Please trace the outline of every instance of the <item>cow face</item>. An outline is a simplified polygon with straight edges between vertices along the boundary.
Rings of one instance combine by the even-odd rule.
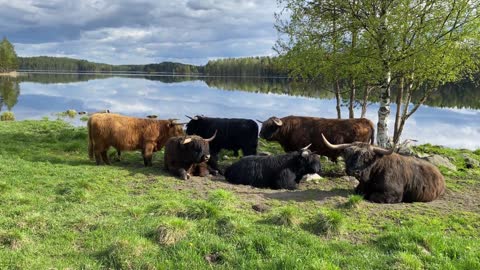
[[[209,143],[216,137],[217,132],[216,130],[212,137],[208,139],[204,139],[199,136],[187,136],[180,142],[182,147],[189,157],[192,162],[197,163],[209,161],[210,157]]]
[[[345,161],[346,167],[346,171],[347,175],[357,177],[355,178],[360,179],[360,173],[364,170],[374,162],[378,157],[378,156],[373,150],[372,146],[366,143],[354,143],[349,147],[345,148],[343,151],[343,156]]]
[[[274,140],[278,131],[283,125],[283,124],[282,120],[276,117],[272,117],[267,120],[263,122],[262,123],[262,127],[260,133],[260,137],[269,141]]]
[[[336,150],[341,150],[343,156],[345,160],[346,167],[346,171],[349,176],[353,176],[359,180],[364,180],[364,181],[369,178],[367,177],[364,179],[361,176],[364,171],[373,163],[379,158],[383,157],[385,155],[389,155],[393,153],[393,148],[389,150],[374,146],[367,143],[360,142],[356,142],[347,144],[339,144],[335,145],[330,143],[322,133],[321,135],[324,143],[329,149]]]
[[[207,141],[202,138],[198,136],[187,136],[181,143],[184,150],[187,154],[189,157],[189,159],[195,163],[199,163],[208,161],[210,157],[209,144]]]
[[[321,170],[321,165],[319,160],[319,156],[311,152],[311,151],[307,149],[303,149],[299,151],[298,152],[298,160],[297,158],[298,170],[299,174],[310,174],[319,173]]]
[[[172,119],[168,122],[166,133],[167,138],[178,136],[184,136],[185,134],[183,127],[184,123],[177,123],[176,120]]]

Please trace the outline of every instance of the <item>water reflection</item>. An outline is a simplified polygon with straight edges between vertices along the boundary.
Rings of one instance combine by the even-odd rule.
[[[10,111],[17,104],[19,95],[20,95],[20,87],[17,79],[16,78],[6,77],[0,77],[0,111],[6,107],[6,109]]]
[[[159,76],[151,77],[134,76],[130,77],[96,76],[77,74],[65,77],[55,83],[51,76],[40,75],[31,75],[14,79],[0,78],[1,82],[2,103],[9,109],[13,109],[17,119],[37,119],[70,109],[91,112],[106,109],[116,112],[142,117],[151,114],[156,114],[161,118],[178,118],[186,121],[185,114],[191,115],[200,114],[223,117],[236,117],[265,119],[273,115],[282,116],[293,114],[334,118],[336,114],[332,92],[300,86],[282,80],[258,79],[246,81],[220,78],[184,77]],[[443,108],[424,106],[419,109],[406,124],[404,138],[418,139],[420,143],[428,142],[453,147],[461,147],[473,149],[480,148],[480,143],[477,139],[480,135],[480,111],[475,109]],[[471,95],[472,102],[462,97],[454,98],[438,98],[432,99],[442,106],[453,100],[466,101],[467,106],[478,105],[478,89],[465,92]],[[374,103],[368,108],[367,117],[376,123],[378,106]],[[312,93],[322,98],[305,97]],[[347,115],[346,106],[342,114]],[[240,89],[249,91],[239,91],[234,89]],[[454,91],[448,93],[463,93]],[[359,115],[359,109],[355,113]]]

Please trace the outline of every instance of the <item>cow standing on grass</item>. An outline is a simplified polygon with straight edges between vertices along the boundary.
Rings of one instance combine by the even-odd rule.
[[[368,200],[379,203],[422,202],[428,202],[434,200],[444,193],[445,187],[445,182],[444,178],[438,169],[433,165],[423,160],[412,157],[408,157],[393,153],[393,149],[388,150],[365,143],[358,142],[346,144],[333,145],[322,134],[322,138],[327,147],[334,150],[342,151],[345,161],[347,174],[354,177],[359,181],[359,185],[355,189],[356,193],[361,194]]]
[[[356,141],[370,143],[374,143],[374,127],[371,121],[363,118],[359,119],[331,119],[311,117],[292,116],[288,116],[283,118],[272,117],[265,121],[258,121],[262,123],[262,127],[260,133],[260,137],[270,141],[277,141],[286,152],[295,151],[308,144],[312,144],[310,149],[320,155],[329,157],[332,161],[336,161],[341,152],[337,150],[332,150],[325,146],[321,138],[320,134],[324,134],[331,141],[338,144],[355,142]]]
[[[209,172],[216,175],[217,171],[210,168],[207,163],[210,157],[209,143],[216,137],[216,131],[211,138],[207,139],[195,135],[191,136],[179,136],[170,138],[167,142],[165,147],[164,162],[165,169],[168,171],[184,180],[189,179],[192,175],[197,176],[208,176]]]
[[[250,185],[256,187],[276,189],[296,189],[300,181],[304,175],[309,174],[320,173],[321,167],[318,155],[314,154],[306,147],[301,150],[280,155],[274,156],[252,156],[244,157],[227,168],[225,172],[225,177],[228,182],[235,184],[239,184]]]
[[[204,137],[210,136],[213,132],[218,131],[217,135],[214,140],[210,143],[210,150],[211,158],[208,163],[214,170],[219,170],[218,165],[218,154],[222,149],[233,150],[235,156],[238,156],[238,150],[242,150],[244,156],[253,155],[257,155],[258,135],[258,125],[253,120],[232,118],[214,118],[202,116],[194,116],[196,117],[185,116],[190,119],[186,126],[186,133],[190,135],[196,135]]]
[[[113,147],[119,152],[126,151],[141,150],[143,157],[145,166],[152,166],[152,156],[154,151],[160,150],[165,144],[168,139],[174,136],[180,136],[184,134],[183,128],[183,123],[176,123],[175,120],[157,120],[137,118],[108,113],[98,113],[91,116],[87,123],[89,138],[89,156],[91,160],[95,157],[97,165],[104,163],[108,165],[110,164],[107,154],[108,148]]]

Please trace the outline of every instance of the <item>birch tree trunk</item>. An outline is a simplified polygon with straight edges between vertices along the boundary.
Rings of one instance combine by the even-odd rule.
[[[349,111],[349,118],[354,118],[354,106],[355,96],[356,88],[355,81],[353,78],[352,82],[350,94]]]
[[[388,126],[390,111],[390,90],[391,72],[387,71],[381,90],[381,94],[380,105],[378,112],[377,135],[377,144],[382,147],[389,147]]]
[[[400,140],[400,136],[401,132],[400,133],[401,111],[401,107],[403,102],[404,86],[404,84],[405,80],[403,76],[400,80],[400,84],[399,89],[397,94],[396,103],[397,108],[396,109],[396,113],[394,127],[394,135],[393,140],[394,144],[398,144]]]
[[[340,80],[336,79],[335,84],[335,92],[336,102],[337,118],[340,119],[341,119],[341,101],[340,88],[339,81]]]

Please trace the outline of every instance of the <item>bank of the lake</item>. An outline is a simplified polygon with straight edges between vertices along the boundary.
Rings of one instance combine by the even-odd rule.
[[[340,174],[342,170],[335,165],[322,161],[329,177],[303,183],[298,191],[270,190],[231,185],[218,178],[201,179],[196,177],[186,182],[172,177],[163,171],[163,151],[156,153],[153,168],[144,168],[139,153],[125,153],[123,160],[111,166],[96,166],[87,158],[87,135],[85,127],[73,127],[62,121],[36,121],[0,122],[0,268],[39,269],[57,268],[172,269],[232,268],[249,269],[480,269],[480,169],[468,169],[464,159],[464,154],[480,162],[480,151],[456,150],[426,145],[417,147],[417,151],[442,155],[450,158],[457,171],[441,168],[446,177],[447,191],[443,197],[431,203],[422,203],[387,205],[373,204],[353,195],[354,181]],[[282,152],[277,145],[261,141],[259,151]],[[254,205],[263,207],[264,213],[253,210]],[[222,160],[223,167],[233,160]]]
[[[0,71],[0,76],[6,76],[15,78],[20,74],[15,71],[11,71],[13,72],[7,72],[1,73]]]

